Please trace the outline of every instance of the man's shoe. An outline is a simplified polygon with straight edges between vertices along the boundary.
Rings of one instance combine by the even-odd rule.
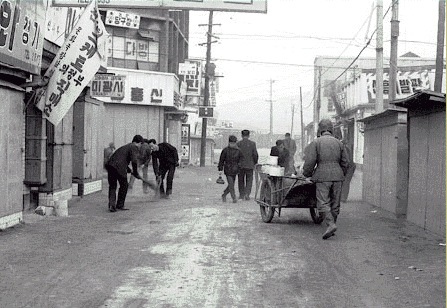
[[[250,199],[250,197],[249,196],[245,196],[245,200],[249,201]]]
[[[117,208],[119,207],[115,208],[118,210],[125,211],[130,209],[123,207],[121,207]]]
[[[116,212],[117,211],[115,207],[109,207],[109,211],[112,212]]]
[[[233,199],[233,203],[237,203],[238,202],[237,199]]]
[[[226,195],[224,194],[220,197],[222,198],[222,202],[226,203]]]
[[[242,194],[240,197],[239,195],[239,200],[244,200],[244,196]]]
[[[328,227],[323,235],[322,239],[327,239],[331,237],[336,233],[334,232],[338,229],[337,228],[335,224],[333,224]]]
[[[166,195],[168,194],[164,195],[165,200],[166,199],[170,199],[170,195]]]

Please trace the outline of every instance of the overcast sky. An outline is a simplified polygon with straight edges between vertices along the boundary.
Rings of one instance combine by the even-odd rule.
[[[225,76],[219,80],[220,90],[217,96],[217,106],[218,118],[222,120],[233,120],[244,125],[255,126],[268,130],[270,121],[270,106],[268,100],[270,96],[270,79],[276,80],[273,84],[274,116],[274,133],[283,133],[291,128],[291,103],[299,104],[299,86],[305,94],[303,98],[305,124],[312,121],[313,62],[316,56],[356,57],[376,28],[376,12],[374,12],[368,31],[368,20],[372,6],[377,1],[363,0],[268,0],[268,14],[246,13],[214,12],[214,20],[213,33],[219,38],[218,43],[212,44],[212,58],[216,64],[219,74]],[[423,57],[436,57],[436,49],[438,13],[438,0],[399,0],[399,13],[400,29],[398,55],[411,51]],[[190,11],[190,30],[189,57],[205,58],[206,47],[197,44],[206,42],[205,34],[207,27],[198,24],[208,24],[208,12]],[[384,19],[384,56],[389,58],[391,9]],[[375,49],[376,40],[374,36],[369,47],[362,53],[361,57],[375,57]],[[391,4],[391,0],[383,0],[384,14]],[[299,112],[295,115],[294,132],[299,126]],[[263,62],[259,63],[242,62],[242,61]],[[250,104],[243,103],[248,100],[252,100]],[[274,64],[283,63],[288,65]]]

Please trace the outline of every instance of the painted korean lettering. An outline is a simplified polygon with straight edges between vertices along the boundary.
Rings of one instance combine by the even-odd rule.
[[[72,62],[70,63],[72,67],[79,71],[79,73],[82,73],[83,70],[82,69],[84,64],[86,60],[86,58],[82,56],[79,55],[77,59],[76,57],[75,63]]]
[[[143,101],[143,95],[144,89],[142,88],[134,87],[136,88],[131,88],[131,101],[134,101],[139,102]]]

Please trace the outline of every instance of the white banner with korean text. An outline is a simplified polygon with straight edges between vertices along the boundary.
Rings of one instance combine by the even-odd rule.
[[[106,67],[107,61],[106,51],[107,33],[98,11],[96,1],[92,1],[84,11],[82,15],[59,50],[45,74],[44,77],[50,79],[47,88],[39,90],[37,107],[43,112],[45,118],[55,125],[59,123],[73,104],[76,99],[98,70],[100,66]]]

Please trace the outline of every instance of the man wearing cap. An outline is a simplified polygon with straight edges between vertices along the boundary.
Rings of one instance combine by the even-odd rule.
[[[334,235],[337,228],[336,223],[340,210],[340,202],[342,186],[349,164],[349,159],[342,143],[333,136],[334,129],[331,120],[327,119],[320,120],[318,129],[320,136],[306,147],[304,153],[303,175],[307,177],[311,177],[311,180],[316,183],[316,188],[317,206],[320,213],[324,218],[327,228],[323,235],[324,240]]]
[[[242,130],[241,135],[243,139],[237,142],[237,146],[243,154],[243,158],[238,176],[238,181],[239,199],[250,200],[250,196],[253,182],[253,173],[255,166],[258,162],[258,154],[255,142],[250,140],[249,139],[250,134],[249,130]]]

